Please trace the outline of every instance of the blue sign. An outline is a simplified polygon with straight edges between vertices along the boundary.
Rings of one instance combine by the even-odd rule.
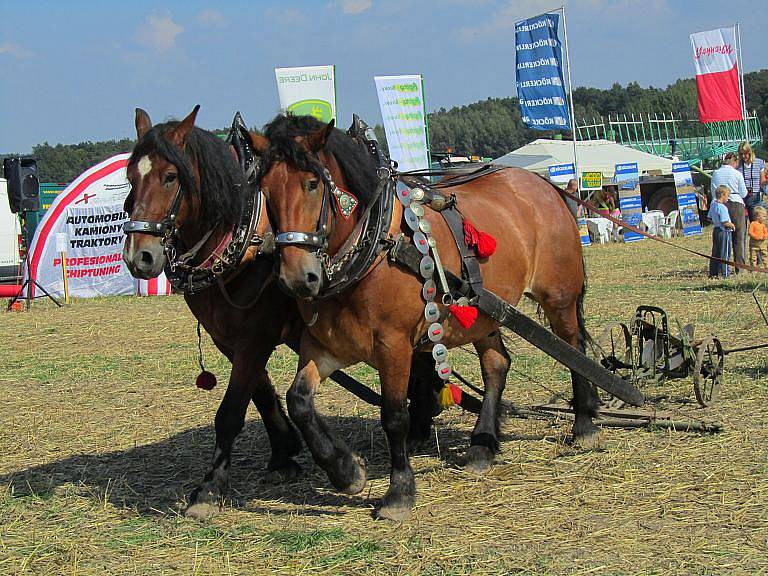
[[[558,36],[559,14],[544,14],[539,16],[518,22],[515,27],[516,55],[516,86],[520,105],[522,120],[529,127],[540,130],[563,130],[570,129],[570,124],[562,71],[562,50]]]
[[[698,212],[698,203],[695,191],[694,184],[688,163],[684,162],[673,163],[672,170],[676,188],[679,213],[679,217],[681,221],[684,236],[703,234]]]
[[[575,168],[573,163],[569,163],[567,164],[562,164],[552,165],[548,167],[550,181],[557,183],[567,183],[572,179],[576,178]]]
[[[615,175],[615,180],[617,184],[619,193],[619,205],[622,216],[622,220],[635,227],[639,227],[642,221],[642,208],[641,193],[639,183],[639,172],[637,163],[616,164]],[[625,229],[623,234],[624,242],[632,242],[641,240],[645,237],[640,234]]]

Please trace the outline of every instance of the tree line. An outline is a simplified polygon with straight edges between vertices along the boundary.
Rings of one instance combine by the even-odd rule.
[[[430,145],[435,152],[450,149],[460,152],[495,158],[539,138],[552,138],[556,132],[532,130],[522,124],[518,99],[510,98],[492,98],[447,110],[443,108],[428,114]],[[682,79],[664,88],[644,88],[633,82],[624,87],[617,83],[609,89],[581,87],[574,90],[574,105],[577,124],[609,115],[639,113],[674,113],[675,117],[697,119],[697,95],[695,79]],[[130,139],[51,145],[46,142],[33,147],[31,156],[37,159],[40,182],[70,182],[85,170],[112,155],[131,150],[135,142]],[[746,74],[745,79],[748,110],[756,110],[762,124],[768,131],[768,69]],[[379,139],[383,142],[383,130],[381,126],[375,126]],[[766,153],[765,141],[759,151]],[[570,133],[564,133],[563,138],[571,138]],[[220,129],[216,133],[226,133],[226,129]]]

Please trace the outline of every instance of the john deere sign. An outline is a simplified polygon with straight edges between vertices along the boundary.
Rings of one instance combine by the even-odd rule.
[[[307,115],[312,116],[323,122],[327,122],[336,117],[335,85],[335,66],[322,66],[287,68],[276,68],[275,71],[280,104],[284,112],[296,115]]]

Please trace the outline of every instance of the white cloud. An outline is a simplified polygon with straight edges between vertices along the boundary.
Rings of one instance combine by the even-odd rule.
[[[157,52],[163,52],[167,51],[175,46],[176,37],[183,32],[184,27],[173,21],[170,15],[161,16],[154,14],[149,16],[139,27],[136,38],[138,43],[151,49]]]
[[[198,21],[202,24],[208,26],[220,26],[224,24],[224,19],[223,15],[219,12],[215,10],[211,9],[206,9],[198,14]]]
[[[10,42],[5,42],[0,45],[0,56],[4,55],[8,55],[13,57],[19,59],[30,57],[32,53],[21,46]]]
[[[342,12],[346,14],[350,14],[354,15],[359,14],[368,10],[372,7],[372,0],[338,0],[328,5],[329,9],[337,6],[341,8]]]

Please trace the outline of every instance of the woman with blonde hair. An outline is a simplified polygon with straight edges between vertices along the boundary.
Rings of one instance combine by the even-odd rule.
[[[768,181],[768,175],[766,172],[766,164],[762,159],[756,158],[755,154],[750,143],[745,141],[740,144],[738,151],[739,163],[737,169],[743,175],[747,190],[747,196],[744,200],[749,216],[750,221],[754,220],[754,208],[761,203],[761,189]]]

